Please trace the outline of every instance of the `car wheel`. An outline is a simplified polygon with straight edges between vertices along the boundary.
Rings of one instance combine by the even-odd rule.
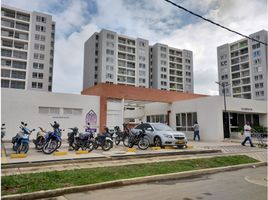
[[[160,137],[158,136],[156,136],[154,140],[154,146],[158,147],[162,147],[162,142]]]

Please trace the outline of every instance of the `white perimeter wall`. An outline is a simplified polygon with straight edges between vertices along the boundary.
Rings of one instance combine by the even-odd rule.
[[[50,124],[56,121],[60,123],[62,129],[66,129],[63,133],[62,137],[67,139],[68,128],[72,127],[77,126],[81,132],[84,131],[83,126],[85,126],[85,118],[87,113],[92,109],[97,115],[97,126],[99,126],[100,108],[99,101],[100,103],[99,96],[94,96],[71,94],[66,94],[46,92],[29,91],[13,89],[7,89],[1,88],[1,122],[6,124],[6,135],[4,140],[9,140],[20,130],[19,127],[21,120],[27,123],[29,128],[31,129],[35,128],[37,130],[38,129],[39,125],[47,130],[52,130]],[[60,115],[40,114],[39,109],[40,105],[42,107],[56,107],[61,108]],[[75,115],[63,115],[63,108],[67,108],[82,109],[82,114],[77,116]],[[31,136],[31,139],[35,138],[37,132],[36,130]]]

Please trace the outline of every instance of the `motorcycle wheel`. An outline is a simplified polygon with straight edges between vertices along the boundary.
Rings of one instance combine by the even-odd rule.
[[[61,141],[58,141],[57,149],[61,147],[62,143]]]
[[[58,142],[56,140],[52,140],[47,142],[46,142],[43,147],[42,150],[42,152],[46,154],[50,154],[57,150],[58,146]]]
[[[123,144],[125,147],[129,147],[129,137],[127,135],[123,140]]]
[[[29,148],[29,144],[28,143],[24,143],[20,145],[19,146],[16,151],[17,154],[24,153],[26,154],[28,152]]]
[[[89,141],[87,145],[88,152],[90,152],[94,149],[94,145],[92,141]]]
[[[138,143],[138,145],[139,149],[144,150],[145,150],[149,147],[150,143],[148,139],[143,137],[143,138],[140,139]]]
[[[103,143],[102,147],[103,151],[107,151],[111,149],[113,146],[113,142],[108,140],[105,140]]]
[[[134,146],[134,142],[128,141],[128,147],[131,148]]]
[[[16,151],[17,151],[17,144],[15,142],[12,147],[13,150]]]
[[[97,142],[93,142],[93,145],[94,149],[98,149],[99,145]]]
[[[35,147],[37,150],[41,150],[45,142],[45,138],[44,137],[40,137],[36,139],[38,140],[35,141]]]
[[[119,145],[119,144],[121,140],[122,139],[118,136],[116,136],[115,140],[115,144],[118,145]]]

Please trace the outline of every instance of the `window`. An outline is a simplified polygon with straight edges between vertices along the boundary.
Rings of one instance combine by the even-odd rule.
[[[40,40],[40,35],[39,34],[35,34],[35,40]]]
[[[37,82],[32,82],[32,88],[36,88],[37,86]]]
[[[185,63],[186,63],[190,64],[191,62],[191,60],[189,59],[185,59]]]
[[[160,47],[160,50],[164,52],[166,52],[167,48],[166,50],[166,47]]]
[[[114,39],[114,35],[109,33],[107,33],[107,39],[115,40]]]
[[[106,54],[110,55],[114,55],[114,50],[106,49]]]
[[[254,50],[260,48],[260,43],[259,43],[252,45],[252,49]]]
[[[42,34],[40,40],[43,41],[45,41],[46,37],[43,35]],[[51,46],[53,46],[52,44]]]
[[[46,18],[41,16],[36,16],[36,21],[39,22],[46,23]]]
[[[140,47],[145,47],[145,42],[140,41],[139,44]]]
[[[39,50],[39,44],[34,44],[34,49]]]
[[[106,79],[113,79],[113,74],[109,73],[106,73]]]
[[[12,79],[11,84],[11,88],[21,89],[25,89],[25,82],[23,81],[13,81]]]
[[[145,117],[147,118],[147,122],[156,123],[167,123],[167,115],[152,115]]]
[[[139,76],[146,76],[146,72],[144,71],[139,71]]]
[[[34,53],[34,59],[38,59],[39,55],[38,53]]]
[[[43,79],[43,73],[39,73],[38,76],[39,79]]]
[[[141,84],[145,84],[146,82],[147,81],[143,78],[139,78],[139,83]]]
[[[33,72],[32,74],[32,78],[37,78],[38,74],[39,73]]]
[[[46,32],[46,27],[44,26],[36,25],[36,31],[42,32]]]
[[[59,115],[60,113],[60,108],[56,107],[39,107],[39,113],[42,114],[55,115]]]
[[[9,85],[10,81],[8,80],[3,80],[2,78],[1,83],[1,87],[4,88],[9,88]]]
[[[161,53],[160,57],[162,58],[166,58],[168,56],[165,54]]]
[[[45,45],[40,44],[40,50],[43,51],[45,50]],[[52,53],[52,55],[53,55],[53,54]]]
[[[82,115],[82,109],[68,108],[63,108],[63,114],[66,115],[78,115],[76,116]]]
[[[195,122],[197,122],[197,113],[195,112],[191,112],[193,113],[177,113],[176,116],[176,129],[179,131],[192,131],[192,127]]]
[[[26,62],[18,61],[13,61],[13,65],[12,68],[22,69],[26,69]]]
[[[145,69],[146,67],[146,65],[142,63],[139,63],[139,68],[141,69]]]
[[[254,58],[253,63],[254,65],[261,64],[261,59],[259,58],[255,59]]]
[[[164,66],[167,64],[166,61],[161,60],[161,65],[165,65]]]
[[[40,60],[44,60],[45,56],[44,54],[39,54],[39,58]]]
[[[43,83],[38,83],[38,88],[41,89],[43,88]]]
[[[10,75],[10,70],[2,69],[1,70],[1,77],[8,77],[9,79]]]
[[[27,53],[26,52],[14,51],[13,52],[13,57],[16,58],[23,59],[27,59]]]
[[[21,79],[25,79],[26,77],[26,72],[22,71],[12,71],[11,77],[14,78]]]

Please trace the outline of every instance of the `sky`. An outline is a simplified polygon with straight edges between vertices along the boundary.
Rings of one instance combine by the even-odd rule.
[[[82,90],[84,51],[84,43],[94,32],[98,32],[102,29],[108,29],[127,36],[144,38],[149,40],[150,44],[159,43],[163,43],[181,49],[187,49],[193,51],[194,83],[194,93],[213,95],[218,95],[218,86],[215,82],[218,78],[217,55],[217,46],[235,41],[243,37],[227,31],[189,14],[181,10],[162,0],[45,0],[2,0],[2,4],[8,5],[29,11],[37,11],[46,13],[52,15],[53,21],[56,21],[56,35],[54,60],[53,92],[68,93],[75,93],[79,94]],[[263,29],[267,29],[268,16],[267,11],[267,0],[172,0],[176,3],[207,18],[244,34],[248,35]]]

